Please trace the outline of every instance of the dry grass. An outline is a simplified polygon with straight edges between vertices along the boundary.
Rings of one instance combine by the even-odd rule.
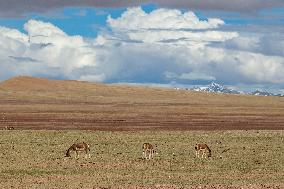
[[[118,188],[145,186],[168,188],[190,187],[202,185],[245,186],[252,185],[259,189],[261,185],[284,187],[284,150],[283,146],[284,138],[284,131],[219,131],[209,132],[197,131],[177,132],[159,131],[121,132],[77,131],[0,131],[0,140],[1,154],[0,161],[0,188],[91,188],[95,187]],[[92,156],[89,160],[82,156],[78,160],[64,157],[67,148],[76,141],[85,141],[90,143]],[[213,159],[195,159],[194,145],[198,142],[206,142],[213,150]],[[157,145],[158,153],[153,161],[141,160],[141,144],[146,141]]]
[[[98,187],[115,188],[145,188],[149,187],[160,188],[194,188],[201,185],[207,188],[225,188],[232,186],[249,188],[284,187],[284,150],[283,146],[284,138],[284,98],[276,97],[261,97],[242,95],[229,95],[202,93],[189,91],[178,91],[170,89],[93,84],[84,82],[72,81],[57,81],[37,78],[19,77],[0,83],[0,127],[13,126],[16,130],[8,131],[0,130],[0,188],[94,188]],[[76,141],[85,141],[90,143],[92,152],[92,159],[81,158],[77,160],[64,157],[66,149]],[[195,142],[207,142],[213,151],[213,159],[195,159],[194,148]],[[153,161],[146,161],[141,159],[141,145],[145,142],[149,142],[157,145],[159,153]],[[259,129],[278,129],[278,131],[255,131]],[[127,130],[127,132],[113,132],[113,130]],[[188,131],[197,129],[215,131]],[[229,131],[237,129],[245,129],[241,131]],[[22,129],[38,129],[28,131]],[[49,131],[44,129],[55,129]]]
[[[236,95],[214,94],[181,90],[177,91],[172,89],[122,86],[97,84],[75,81],[60,81],[26,77],[18,77],[4,82],[0,84],[0,128],[9,125],[21,129],[46,129],[50,128],[55,129],[77,129],[110,130],[162,129],[173,130],[187,130],[200,129],[204,130],[225,129],[284,129],[284,97],[264,97],[244,95]],[[6,118],[2,119],[5,112]]]
[[[284,108],[284,99],[280,97],[268,97],[244,95],[214,94],[212,93],[197,92],[182,90],[178,90],[162,88],[140,87],[117,85],[109,85],[89,83],[87,82],[73,81],[51,80],[39,78],[25,77],[17,77],[0,83],[0,96],[5,99],[28,100],[31,102],[36,102],[40,101],[44,102],[49,101],[67,103],[71,102],[76,103],[92,102],[97,103],[111,103],[115,102],[120,103],[144,103],[148,104],[150,103],[154,105],[159,104],[172,105],[170,104],[181,105],[214,106],[218,105],[221,107],[225,106],[254,107]]]

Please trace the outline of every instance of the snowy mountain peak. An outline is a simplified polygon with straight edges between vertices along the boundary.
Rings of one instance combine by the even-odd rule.
[[[252,94],[250,95],[263,96],[284,96],[280,94],[272,94],[274,93],[263,91],[257,90],[255,91],[249,94]]]
[[[219,92],[217,91],[221,92],[226,88],[222,85],[214,82],[212,82],[208,87],[208,89],[212,91],[213,92]]]
[[[278,96],[283,97],[284,95],[282,94],[276,94],[269,92],[257,90],[253,92],[247,93],[240,91],[234,90],[217,83],[213,82],[211,84],[205,87],[197,87],[190,89],[196,91],[200,91],[213,93],[217,93],[234,94],[246,94],[260,96]]]
[[[238,94],[240,94],[240,92],[235,90],[230,89],[220,84],[213,82],[208,86],[206,87],[201,87],[193,88],[194,91],[203,91],[207,92],[220,93]]]

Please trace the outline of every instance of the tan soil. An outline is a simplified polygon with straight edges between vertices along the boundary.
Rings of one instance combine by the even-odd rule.
[[[61,81],[27,77],[17,77],[4,82],[0,83],[0,128],[7,126],[13,127],[16,129],[77,129],[100,130],[194,130],[217,130],[221,129],[228,130],[244,129],[251,130],[261,130],[265,129],[274,130],[284,128],[284,97],[263,97],[243,95],[235,95],[213,94],[199,92],[185,91],[178,91],[171,89],[153,88],[95,84],[85,82],[73,81]]]

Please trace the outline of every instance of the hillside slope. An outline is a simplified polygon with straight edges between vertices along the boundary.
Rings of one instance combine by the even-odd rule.
[[[129,86],[100,84],[78,81],[50,80],[41,78],[25,77],[23,76],[10,79],[0,83],[0,117],[2,117],[0,127],[4,127],[8,125],[21,129],[80,129],[121,130],[150,129],[183,129],[187,130],[194,129],[284,129],[284,97],[267,97],[243,95],[221,94],[213,94],[201,92],[185,91],[178,91],[173,89]]]

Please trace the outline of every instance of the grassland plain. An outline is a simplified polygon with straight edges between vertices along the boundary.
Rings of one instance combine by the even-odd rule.
[[[284,97],[271,97],[247,95],[240,95],[218,94],[161,88],[147,87],[139,87],[116,85],[110,85],[73,81],[47,80],[49,79],[26,77],[16,77],[0,83],[0,128],[4,128],[7,126],[12,126],[17,129],[31,129],[36,130],[40,129],[67,130],[103,130],[107,131],[120,130],[215,130],[238,130],[242,129],[247,130],[284,130]]]
[[[227,188],[235,186],[237,188],[264,188],[268,187],[275,188],[284,188],[284,130],[272,131],[182,131],[129,131],[121,132],[99,131],[76,131],[16,130],[0,130],[0,188],[80,188],[190,188]],[[87,141],[91,147],[91,159],[85,158],[83,154],[77,159],[64,157],[67,148],[76,141]],[[198,142],[206,142],[212,149],[212,158],[201,159],[195,158],[194,146]],[[157,154],[153,160],[143,160],[141,149],[142,142],[148,142],[157,145]]]

